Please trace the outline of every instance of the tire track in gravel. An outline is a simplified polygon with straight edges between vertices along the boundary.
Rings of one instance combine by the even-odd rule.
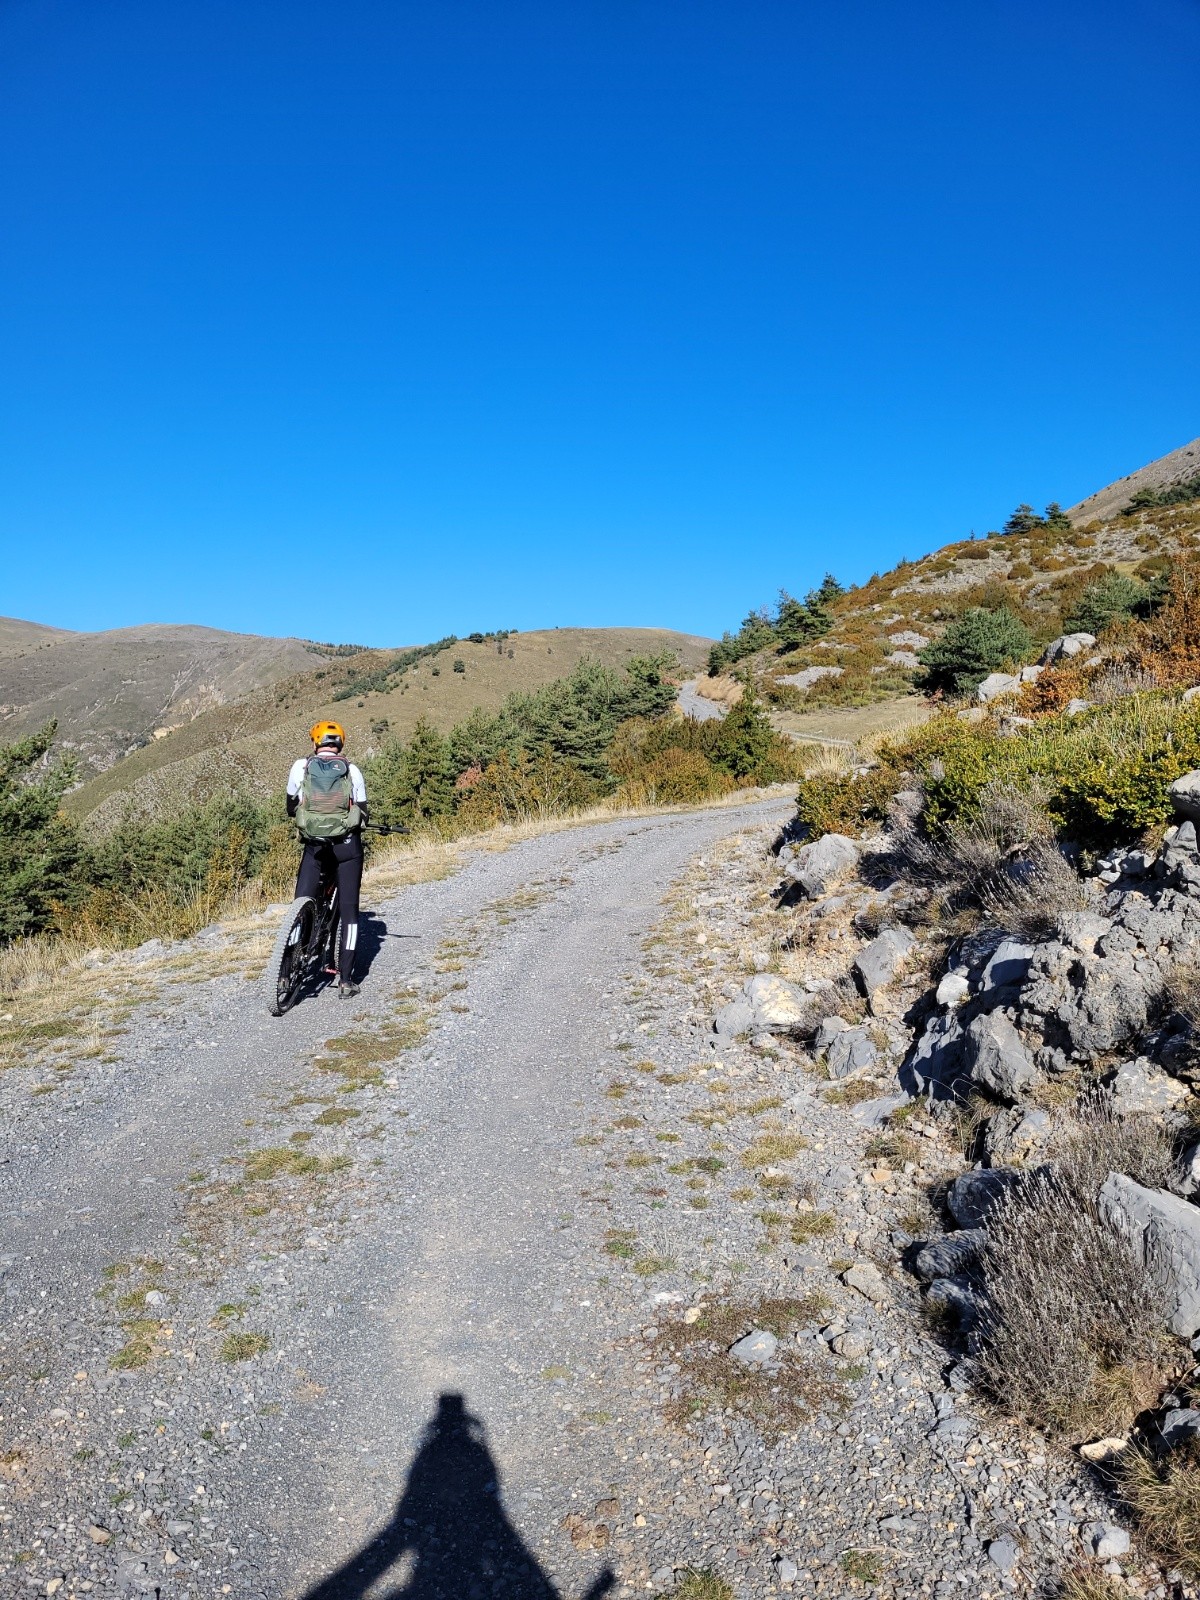
[[[588,1303],[596,1263],[573,1220],[585,1167],[574,1145],[620,1003],[611,996],[671,880],[691,854],[727,834],[786,814],[779,800],[743,807],[600,825],[530,840],[501,855],[476,855],[455,877],[406,889],[383,907],[390,928],[416,938],[384,941],[361,1008],[322,998],[277,1021],[261,1013],[255,988],[230,978],[176,992],[174,1014],[160,1023],[134,1018],[113,1067],[85,1071],[75,1116],[29,1125],[0,1168],[0,1213],[5,1214],[5,1435],[37,1462],[38,1510],[18,1486],[0,1505],[32,1583],[40,1570],[66,1574],[58,1593],[293,1596],[328,1574],[391,1515],[440,1394],[461,1393],[486,1424],[493,1455],[468,1458],[501,1466],[492,1551],[479,1551],[481,1594],[549,1594],[520,1540],[575,1593],[595,1570],[553,1530],[570,1504],[580,1427],[555,1374],[590,1372],[605,1334],[605,1311]],[[431,947],[506,894],[564,871],[573,875],[515,921],[465,971],[467,1009],[443,1007],[436,1031],[376,1100],[404,1100],[413,1137],[382,1140],[368,1199],[332,1243],[258,1261],[255,1311],[272,1324],[272,1359],[224,1371],[192,1353],[141,1372],[105,1373],[105,1328],[91,1298],[107,1262],[168,1254],[181,1228],[180,1186],[197,1160],[221,1160],[303,1075],[332,1028],[386,1021],[386,993],[430,965]],[[162,1418],[137,1447],[146,1466],[109,1477],[115,1511],[99,1504],[94,1480],[67,1470],[53,1430],[113,1427],[129,1414]],[[410,1593],[467,1595],[427,1546]],[[226,1416],[207,1447],[183,1435],[206,1414]],[[179,1285],[177,1323],[197,1322],[194,1287]],[[72,1422],[72,1370],[81,1362],[91,1375]],[[104,1521],[112,1545],[89,1546],[81,1530]],[[412,1547],[371,1594],[393,1592]],[[33,1347],[48,1351],[46,1372],[28,1372]],[[364,1583],[346,1580],[336,1593],[366,1595]],[[226,1282],[210,1282],[212,1297],[233,1292]]]

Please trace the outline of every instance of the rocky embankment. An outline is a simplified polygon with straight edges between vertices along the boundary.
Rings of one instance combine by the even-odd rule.
[[[899,795],[892,826],[878,837],[777,840],[777,958],[730,988],[711,1023],[717,1051],[799,1054],[829,1085],[821,1094],[874,1132],[865,1150],[894,1196],[886,1242],[876,1233],[868,1261],[842,1262],[842,1280],[872,1300],[904,1299],[896,1284],[907,1280],[943,1351],[945,1395],[931,1389],[935,1438],[944,1424],[973,1436],[982,1406],[1029,1420],[1042,1381],[1051,1400],[1039,1442],[1066,1469],[1072,1459],[1099,1498],[1103,1514],[1071,1518],[1068,1492],[1053,1500],[1060,1521],[1053,1526],[1028,1517],[1044,1489],[1027,1480],[1023,1506],[981,1542],[982,1572],[1006,1586],[1070,1579],[1072,1559],[1122,1593],[1191,1594],[1196,1522],[1174,1523],[1170,1539],[1156,1539],[1143,1527],[1157,1500],[1130,1491],[1131,1472],[1145,1482],[1180,1486],[1200,1442],[1200,1130],[1196,1127],[1200,773],[1189,773],[1170,788],[1176,816],[1159,849],[1138,845],[1080,864],[1073,892],[1028,921],[1041,927],[1007,930],[996,919],[947,926],[935,910],[936,890],[903,870],[905,838],[919,796]],[[1055,1378],[1007,1368],[1034,1337],[1042,1350],[1056,1341],[1044,1331],[1049,1308],[1062,1320],[1061,1366],[1082,1362],[1110,1296],[1114,1332],[1090,1389],[1081,1372]],[[1016,1285],[1043,1318],[1042,1332],[1010,1328]],[[1042,1250],[1042,1283],[1021,1284],[1031,1236]],[[877,1273],[876,1294],[853,1273]]]

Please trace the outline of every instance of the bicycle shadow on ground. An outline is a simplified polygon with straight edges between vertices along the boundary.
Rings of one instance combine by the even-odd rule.
[[[303,1600],[359,1600],[371,1590],[372,1600],[466,1600],[470,1597],[500,1597],[504,1600],[563,1600],[504,1513],[496,1463],[489,1449],[482,1423],[468,1412],[461,1394],[443,1393],[426,1428],[392,1521],[339,1569],[307,1592]],[[588,1590],[584,1600],[600,1600],[616,1583],[612,1569],[604,1568]]]

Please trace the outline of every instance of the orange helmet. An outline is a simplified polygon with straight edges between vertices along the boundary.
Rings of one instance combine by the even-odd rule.
[[[345,739],[344,729],[336,721],[322,720],[314,724],[310,731],[310,736],[315,748],[328,744],[335,744],[340,748],[344,745]]]

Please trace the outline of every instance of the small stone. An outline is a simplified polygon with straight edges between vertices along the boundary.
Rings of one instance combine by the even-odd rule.
[[[776,1565],[777,1575],[780,1583],[785,1586],[790,1586],[796,1582],[799,1572],[797,1564],[789,1558],[780,1556]]]
[[[756,1330],[734,1343],[728,1353],[735,1359],[747,1365],[762,1365],[773,1359],[778,1346],[778,1340],[774,1334],[766,1330]]]
[[[1080,1446],[1079,1453],[1082,1458],[1092,1463],[1102,1463],[1114,1460],[1128,1447],[1129,1441],[1128,1436],[1108,1436]]]
[[[144,1303],[149,1306],[160,1306],[166,1303],[166,1297],[161,1291],[155,1290],[149,1290],[145,1296]]]
[[[1107,1561],[1126,1554],[1130,1547],[1130,1537],[1127,1531],[1114,1524],[1098,1521],[1088,1525],[1084,1531],[1084,1541],[1090,1548],[1098,1561]]]
[[[871,1261],[858,1261],[842,1273],[842,1281],[874,1303],[878,1303],[886,1299],[886,1291],[883,1279],[877,1267]]]
[[[936,991],[936,1001],[939,1006],[951,1008],[964,1002],[970,994],[970,985],[966,977],[958,973],[952,972],[946,974],[941,980]]]
[[[858,1332],[848,1331],[833,1338],[830,1342],[833,1351],[847,1360],[858,1360],[866,1355],[870,1346],[868,1340]]]
[[[106,1545],[111,1541],[111,1535],[109,1531],[97,1525],[89,1526],[88,1532],[89,1536],[94,1543],[101,1546]]]
[[[1004,1536],[990,1542],[987,1547],[988,1559],[1000,1572],[1007,1575],[1016,1567],[1021,1552],[1015,1541],[1010,1536]]]

